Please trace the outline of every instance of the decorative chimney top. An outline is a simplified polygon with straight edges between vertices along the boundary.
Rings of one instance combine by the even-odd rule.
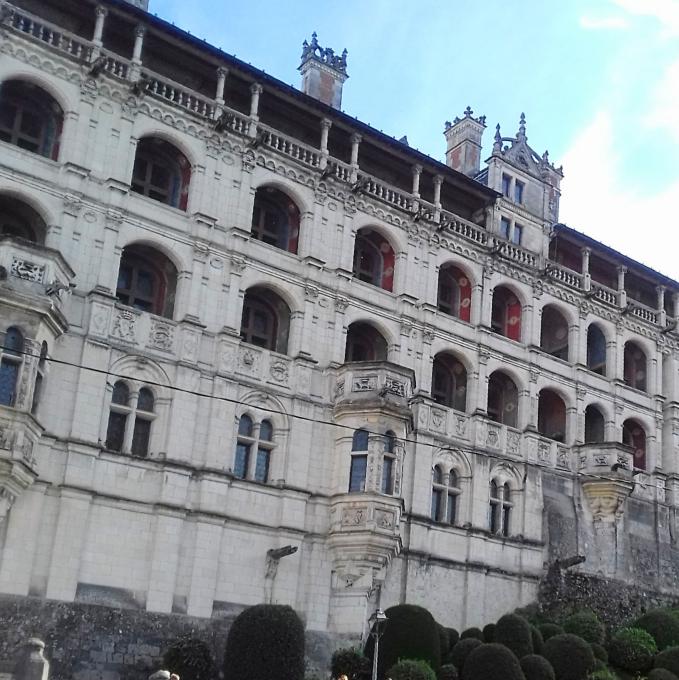
[[[473,177],[479,172],[480,166],[482,136],[486,125],[486,116],[481,116],[474,118],[472,109],[468,106],[465,110],[462,118],[455,116],[453,124],[446,120],[444,134],[447,142],[446,161],[448,166],[469,176]]]
[[[338,110],[341,106],[342,87],[348,76],[346,72],[348,51],[344,49],[340,55],[335,54],[334,50],[330,48],[324,48],[319,45],[316,32],[313,32],[311,42],[304,41],[299,70],[302,75],[302,90],[307,94]]]
[[[126,0],[128,3],[145,11],[148,11],[149,0]]]

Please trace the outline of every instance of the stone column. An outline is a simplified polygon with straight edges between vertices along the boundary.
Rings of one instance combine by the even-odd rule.
[[[143,44],[146,31],[146,27],[142,25],[138,25],[135,29],[135,40],[133,49],[132,64],[129,73],[130,80],[134,82],[138,81],[141,74]]]
[[[358,160],[359,154],[359,149],[362,139],[361,135],[355,133],[351,135],[351,158],[350,162],[351,168],[351,181],[354,182],[358,179],[359,164]]]
[[[578,383],[576,386],[576,404],[574,416],[572,420],[567,420],[567,427],[569,431],[569,442],[564,442],[578,445],[584,443],[585,423],[585,412],[584,399],[587,393],[586,389]],[[574,430],[569,429],[571,425],[574,425]],[[568,412],[571,409],[567,409],[567,416],[569,415]]]
[[[472,379],[469,382],[467,411],[473,414],[487,414],[488,389],[488,368],[487,364],[490,356],[489,352],[484,349],[480,349],[478,359],[478,370],[467,377]]]
[[[103,44],[103,33],[105,21],[108,13],[108,9],[102,5],[98,5],[95,9],[95,24],[92,41],[94,45],[90,59],[93,63],[98,57]]]
[[[182,533],[183,513],[166,508],[157,511],[154,524],[153,544],[149,574],[149,583],[146,604],[147,611],[165,613],[171,613],[175,589],[180,547],[179,543]]]
[[[618,274],[618,288],[619,298],[618,302],[620,307],[623,308],[627,306],[627,294],[625,288],[625,275],[627,272],[627,266],[622,265],[617,268]]]
[[[316,287],[309,285],[305,285],[305,304],[303,318],[298,320],[302,327],[298,351],[294,356],[298,355],[306,359],[313,358],[314,349],[319,350],[314,330],[313,318],[317,301],[318,301],[319,291]]]
[[[230,261],[229,284],[227,297],[226,314],[224,326],[224,331],[232,335],[239,336],[241,325],[243,295],[240,289],[241,287],[242,275],[246,268],[246,264],[245,260],[233,256]]]
[[[250,88],[251,97],[250,106],[250,122],[248,134],[253,138],[257,136],[257,125],[259,121],[258,112],[260,97],[263,91],[262,85],[258,83],[253,83]]]
[[[321,129],[320,152],[321,150],[320,169],[326,169],[329,155],[328,145],[329,131],[332,126],[332,121],[326,117],[320,120]]]
[[[222,109],[225,103],[224,95],[226,79],[229,73],[229,69],[225,67],[221,66],[216,69],[217,77],[217,82],[215,98],[216,103],[215,116],[217,118],[221,115]]]
[[[658,324],[663,329],[667,324],[667,317],[665,309],[665,298],[666,286],[660,285],[656,287],[657,294]]]
[[[591,277],[589,269],[590,261],[591,248],[587,247],[581,248],[582,264],[581,266],[583,279],[583,290],[588,292],[591,288]]]
[[[412,187],[413,205],[412,207],[413,211],[417,211],[419,209],[420,189],[420,182],[421,176],[423,169],[422,165],[417,164],[412,167]]]
[[[440,219],[442,206],[441,205],[441,191],[443,180],[443,175],[435,175],[433,179],[434,195],[433,199],[435,210],[434,219],[437,223]]]
[[[582,405],[580,402],[577,406],[570,406],[566,408],[566,430],[564,438],[564,444],[567,446],[571,446],[575,443],[580,443],[583,438],[581,434],[580,426],[578,417],[579,409]]]
[[[223,533],[222,521],[217,518],[209,518],[205,516],[196,519],[194,550],[192,554],[190,585],[187,601],[187,615],[208,618],[212,615],[219,565],[222,531]]]
[[[433,359],[432,350],[431,346],[435,337],[434,332],[428,329],[424,329],[422,333],[421,356],[420,365],[422,369],[418,380],[420,391],[427,394],[431,394]]]

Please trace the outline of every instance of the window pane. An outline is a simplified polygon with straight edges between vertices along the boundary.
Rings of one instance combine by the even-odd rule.
[[[23,335],[16,327],[10,327],[6,332],[3,346],[5,350],[13,353],[14,354],[19,354],[23,351],[24,341]]]
[[[393,494],[393,477],[394,459],[390,457],[384,457],[383,464],[381,490],[383,494]]]
[[[368,451],[368,446],[369,437],[367,430],[359,429],[354,432],[352,444],[352,451]]]
[[[7,406],[12,406],[14,402],[16,394],[15,394],[20,364],[4,360],[0,364],[0,404]]]
[[[503,510],[502,535],[508,536],[510,531],[510,515],[511,507],[504,507]]]
[[[43,376],[39,373],[37,373],[35,383],[33,397],[31,409],[31,413],[34,414],[36,413],[39,405],[41,396],[43,380]]]
[[[523,201],[524,186],[523,182],[515,181],[514,199],[516,203],[522,203]]]
[[[261,423],[260,427],[259,438],[264,441],[272,441],[273,435],[273,428],[270,422],[265,420]]]
[[[251,418],[246,415],[240,417],[238,429],[238,434],[244,436],[252,436],[253,422]]]
[[[150,390],[146,388],[142,388],[139,392],[137,405],[137,409],[141,411],[149,412],[153,412],[154,408],[154,398],[153,394]]]
[[[514,226],[514,230],[512,234],[512,242],[517,245],[521,245],[523,226],[516,224]]]
[[[112,403],[119,405],[127,406],[129,403],[129,398],[130,394],[128,386],[123,382],[119,382],[121,381],[115,383],[112,394]]]
[[[365,487],[367,464],[367,456],[352,456],[351,463],[350,473],[349,492],[356,492],[365,491]]]
[[[257,452],[255,475],[255,480],[264,483],[268,481],[270,454],[268,449],[259,448]]]
[[[127,415],[111,412],[109,417],[106,441],[106,447],[116,451],[122,451],[124,438]]]
[[[490,509],[489,525],[491,533],[497,533],[498,529],[498,515],[499,509],[497,504],[491,502]]]
[[[442,495],[441,491],[435,488],[432,492],[431,515],[431,519],[434,521],[439,521],[440,517]]]
[[[504,196],[509,197],[510,193],[511,177],[503,173],[502,178],[502,192]]]
[[[502,238],[508,239],[509,237],[510,225],[510,221],[505,218],[501,218],[500,229],[500,234]]]
[[[457,502],[457,495],[449,493],[447,497],[446,516],[446,522],[450,524],[454,524],[456,520]]]
[[[394,453],[395,449],[396,436],[393,432],[389,431],[385,434],[384,441],[384,451],[388,453]]]
[[[442,484],[443,482],[443,473],[441,467],[437,465],[437,466],[434,467],[433,472],[433,482],[438,484]]]
[[[151,426],[151,421],[136,417],[134,425],[132,447],[132,454],[140,456],[145,456],[148,454]]]
[[[236,448],[236,452],[233,473],[237,478],[245,479],[247,475],[249,465],[250,445],[238,442]]]

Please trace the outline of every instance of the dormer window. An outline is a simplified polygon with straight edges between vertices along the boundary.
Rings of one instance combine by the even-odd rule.
[[[505,197],[509,198],[510,196],[512,180],[511,176],[503,173],[502,178],[502,193]]]
[[[514,186],[514,199],[515,203],[519,204],[523,204],[524,190],[525,186],[523,182],[516,180]]]

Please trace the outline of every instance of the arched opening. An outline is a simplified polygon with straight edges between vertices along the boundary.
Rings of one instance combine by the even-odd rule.
[[[369,443],[369,432],[362,428],[354,431],[352,439],[352,449],[350,465],[349,484],[348,492],[364,492],[366,483],[368,453]]]
[[[0,140],[14,145],[52,160],[58,160],[60,141],[63,125],[63,112],[60,106],[52,96],[36,85],[18,80],[10,80],[0,84]]]
[[[624,347],[624,369],[623,371],[625,384],[633,388],[643,391],[647,391],[647,357],[643,350],[634,341],[627,341]]]
[[[599,408],[594,405],[588,405],[585,410],[585,436],[584,440],[586,444],[597,443],[603,443],[605,440],[605,419]]]
[[[491,317],[491,330],[496,333],[517,341],[521,339],[521,315],[522,313],[521,304],[516,295],[508,288],[504,286],[498,286],[493,290]]]
[[[460,411],[466,411],[467,381],[467,371],[463,364],[453,355],[446,353],[441,353],[434,357],[432,375],[432,397],[438,403]]]
[[[20,371],[24,356],[24,334],[16,327],[10,327],[5,331],[0,348],[0,405],[12,407],[16,403]]]
[[[500,371],[496,371],[489,376],[488,387],[488,399],[487,412],[490,419],[496,422],[512,427],[517,427],[518,423],[518,390],[513,380],[507,375]]]
[[[388,291],[393,291],[393,286],[395,262],[395,253],[389,242],[378,232],[368,228],[360,230],[356,235],[353,268],[354,277]]]
[[[513,503],[513,501],[510,487],[508,483],[502,483],[494,478],[490,483],[489,516],[489,528],[491,533],[507,537],[510,533],[510,525]]]
[[[431,519],[435,522],[453,525],[458,521],[458,515],[459,497],[462,491],[456,470],[451,469],[446,473],[441,465],[435,465],[433,469],[432,478],[432,488]]]
[[[116,295],[120,303],[140,310],[168,318],[173,317],[177,280],[177,271],[173,263],[159,251],[149,246],[138,244],[132,244],[123,249],[119,269]]]
[[[541,435],[559,442],[564,442],[566,434],[566,407],[564,402],[560,396],[552,390],[545,388],[540,391],[538,399],[538,431]]]
[[[439,270],[437,308],[444,313],[468,322],[470,321],[472,288],[470,280],[462,270],[453,265],[445,265]]]
[[[541,337],[540,346],[543,351],[553,356],[563,360],[568,360],[568,340],[569,330],[567,321],[561,312],[554,305],[547,305],[542,309],[541,328]]]
[[[290,310],[287,304],[275,293],[269,289],[261,287],[256,287],[248,290],[245,295],[241,325],[241,338],[244,342],[283,354],[287,353],[288,339],[290,324]]]
[[[396,436],[394,432],[390,430],[384,434],[384,453],[382,461],[382,469],[381,492],[386,495],[393,495],[394,491],[396,456]]]
[[[346,347],[345,352],[345,362],[376,361],[386,361],[388,356],[388,346],[386,341],[379,331],[377,331],[371,324],[360,322],[355,322],[350,325],[347,331]]]
[[[41,216],[31,207],[27,204],[10,196],[0,195],[0,238],[5,237],[20,238],[40,245],[44,244],[46,232],[46,225]]]
[[[133,191],[165,204],[185,211],[187,207],[191,174],[191,166],[185,155],[174,146],[165,140],[154,137],[148,137],[140,140],[137,145],[131,187]]]
[[[622,443],[632,448],[633,452],[633,464],[635,469],[647,470],[647,437],[644,427],[637,421],[633,419],[629,419],[623,422],[622,435]]]
[[[593,372],[602,375],[606,375],[606,356],[607,352],[605,335],[598,325],[594,324],[590,324],[587,331],[587,368]]]
[[[299,209],[293,200],[283,192],[273,187],[265,186],[257,189],[255,194],[252,220],[251,233],[255,239],[289,252],[297,254],[298,244],[300,224],[300,213]]]

